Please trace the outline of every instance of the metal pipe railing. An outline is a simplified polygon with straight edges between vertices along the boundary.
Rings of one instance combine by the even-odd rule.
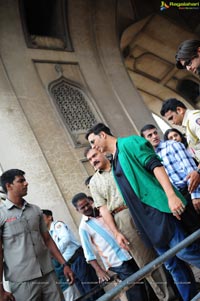
[[[199,301],[200,299],[200,293],[199,293],[190,301]]]
[[[112,282],[117,280],[118,278],[117,274],[114,274],[111,276],[109,281],[105,281],[100,283],[96,283],[98,284],[88,292],[81,296],[75,299],[74,301],[84,301],[90,299],[88,298],[92,296],[96,293],[100,291],[105,287],[111,283]]]
[[[182,249],[187,246],[189,245],[199,238],[200,238],[200,230],[197,230],[174,247],[169,250],[162,255],[158,257],[154,260],[132,275],[126,279],[124,280],[115,287],[109,291],[104,294],[103,296],[96,300],[97,301],[107,301],[111,300],[123,291],[124,292],[134,285],[134,283],[144,278],[145,277],[157,268],[167,260],[172,257]],[[197,300],[199,299],[192,299],[192,301]]]

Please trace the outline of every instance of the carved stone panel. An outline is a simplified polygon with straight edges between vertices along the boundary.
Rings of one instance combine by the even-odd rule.
[[[72,83],[62,76],[62,77],[57,80],[49,85],[49,91],[52,96],[53,100],[66,127],[69,132],[76,147],[80,147],[86,145],[86,141],[84,137],[88,129],[97,122],[97,120],[89,105],[89,101],[88,97],[84,91],[79,87]]]

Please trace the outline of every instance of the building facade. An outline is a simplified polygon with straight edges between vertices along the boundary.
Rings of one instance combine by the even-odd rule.
[[[66,221],[75,232],[80,218],[71,205],[72,196],[81,191],[88,193],[83,181],[93,172],[83,155],[84,149],[87,144],[84,138],[85,133],[90,126],[99,121],[106,122],[117,136],[137,134],[144,123],[155,123],[151,113],[159,115],[161,103],[165,98],[173,96],[181,98],[189,107],[198,107],[198,94],[192,96],[183,91],[184,81],[199,87],[199,79],[185,72],[177,70],[174,65],[174,55],[177,47],[182,40],[199,37],[199,24],[195,17],[188,22],[183,23],[185,17],[177,16],[174,8],[165,12],[160,11],[161,2],[152,0],[151,6],[148,1],[120,0],[28,0],[0,0],[0,142],[0,166],[2,171],[12,168],[19,168],[24,170],[30,185],[27,200],[40,206],[53,210],[55,218]]]

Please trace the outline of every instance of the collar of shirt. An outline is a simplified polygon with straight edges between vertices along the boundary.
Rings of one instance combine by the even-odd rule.
[[[157,151],[155,152],[158,152],[166,147],[166,145],[168,141],[162,141],[162,139],[158,145],[155,150]]]
[[[8,210],[13,208],[14,207],[20,208],[18,206],[13,203],[13,202],[8,199],[7,198],[4,202],[4,203]],[[25,206],[29,206],[29,204],[23,199],[24,202],[22,208],[19,209],[23,209]]]
[[[184,117],[182,122],[182,126],[185,127],[187,126],[187,122],[190,114],[192,110],[187,109],[185,112]]]
[[[87,222],[89,219],[89,217],[85,215],[83,215],[82,218],[83,221]]]

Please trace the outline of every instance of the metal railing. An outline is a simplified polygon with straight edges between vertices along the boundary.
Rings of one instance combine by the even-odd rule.
[[[112,282],[115,281],[115,283],[118,277],[117,274],[114,274],[111,276],[109,281],[105,281],[100,283],[97,283],[97,285],[87,293],[75,299],[74,301],[81,301],[88,300],[89,297],[93,296],[93,295],[101,290]]]
[[[200,230],[198,230],[186,238],[181,242],[174,247],[169,250],[162,255],[158,257],[154,260],[132,275],[120,283],[115,287],[109,291],[104,294],[103,296],[96,300],[97,301],[109,301],[116,297],[123,292],[127,291],[130,288],[137,282],[145,277],[160,266],[161,265],[167,260],[172,257],[182,249],[186,247],[195,241],[199,238],[200,238]],[[194,297],[191,301],[195,301],[200,300],[200,293]]]
[[[199,293],[190,301],[199,301],[200,299],[200,293]]]

